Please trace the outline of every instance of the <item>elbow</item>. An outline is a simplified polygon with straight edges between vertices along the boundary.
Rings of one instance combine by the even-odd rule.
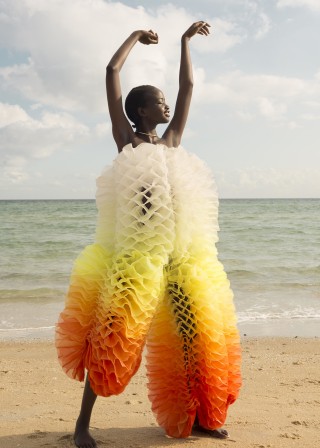
[[[194,82],[193,83],[193,78],[189,78],[189,79],[181,81],[180,86],[181,87],[186,90],[191,91],[193,90]]]
[[[119,70],[118,69],[115,64],[109,63],[106,68],[106,71],[107,75],[111,75],[115,73],[115,72]]]
[[[191,89],[193,89],[194,83],[193,78],[192,78],[188,80],[188,87]]]

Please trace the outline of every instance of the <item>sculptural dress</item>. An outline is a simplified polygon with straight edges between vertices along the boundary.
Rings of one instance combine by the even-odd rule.
[[[149,395],[156,418],[169,436],[186,437],[190,435],[196,416],[200,425],[209,429],[217,429],[225,423],[228,406],[237,398],[241,384],[240,365],[240,345],[232,292],[222,265],[218,260],[216,247],[218,227],[218,198],[210,170],[198,157],[187,152],[182,147],[172,148],[159,144],[142,143],[136,148],[126,144],[123,150],[97,180],[97,196],[98,219],[95,243],[86,247],[75,262],[65,306],[56,327],[56,344],[59,360],[65,372],[71,377],[82,381],[87,368],[91,387],[97,395],[108,396],[121,393],[139,367],[143,348],[147,343],[147,368]]]

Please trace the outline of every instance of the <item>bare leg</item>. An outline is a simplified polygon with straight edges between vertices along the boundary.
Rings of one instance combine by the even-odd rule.
[[[196,417],[193,427],[193,431],[194,429],[195,431],[205,433],[215,438],[224,439],[228,438],[229,436],[228,432],[224,429],[218,429],[212,430],[205,428],[201,427],[199,424],[198,418]]]
[[[90,420],[93,407],[96,400],[97,396],[91,388],[89,380],[87,375],[81,406],[80,413],[76,423],[74,438],[75,445],[79,448],[96,448],[97,446],[95,441],[90,434],[89,429]]]

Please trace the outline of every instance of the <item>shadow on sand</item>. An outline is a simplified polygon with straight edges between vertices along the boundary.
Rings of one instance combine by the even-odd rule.
[[[142,448],[175,447],[184,446],[188,444],[194,444],[199,438],[193,436],[187,439],[175,439],[166,437],[161,429],[156,427],[143,427],[139,428],[117,428],[101,429],[91,428],[91,435],[96,439],[98,447],[127,448]],[[68,448],[75,447],[73,440],[73,434],[60,432],[50,432],[36,431],[29,434],[23,434],[0,437],[0,446],[7,448],[15,448],[19,447],[24,448]]]

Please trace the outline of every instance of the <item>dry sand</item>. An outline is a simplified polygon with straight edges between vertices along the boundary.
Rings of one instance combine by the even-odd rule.
[[[183,447],[282,448],[316,448],[320,440],[320,339],[290,338],[243,338],[243,386],[240,398],[230,409],[226,427],[230,434],[230,439],[223,441],[194,434],[190,439],[171,439],[166,437],[154,420],[147,397],[145,371],[143,366],[124,393],[117,397],[99,398],[94,409],[92,420],[92,433],[98,441],[98,447],[141,448],[170,447],[178,448]],[[6,448],[73,447],[72,433],[79,408],[83,385],[66,377],[57,363],[53,342],[1,342],[0,387],[1,401],[0,424],[0,446]]]

